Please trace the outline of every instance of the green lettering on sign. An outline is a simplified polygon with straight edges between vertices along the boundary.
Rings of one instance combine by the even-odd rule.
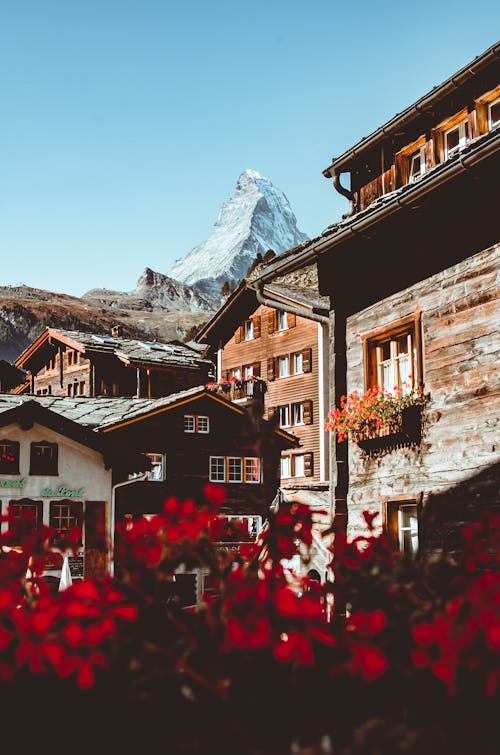
[[[27,479],[23,478],[18,480],[10,480],[0,479],[0,488],[24,488],[26,484],[26,480]]]

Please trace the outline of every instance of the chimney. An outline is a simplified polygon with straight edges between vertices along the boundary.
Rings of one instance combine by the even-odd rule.
[[[123,331],[122,326],[118,325],[114,325],[111,330],[111,336],[115,338],[122,337],[123,333]]]

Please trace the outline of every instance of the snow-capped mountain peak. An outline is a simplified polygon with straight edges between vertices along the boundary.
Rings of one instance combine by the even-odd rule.
[[[239,280],[244,276],[258,253],[264,254],[270,248],[278,254],[305,241],[308,237],[297,228],[297,221],[285,194],[255,170],[247,169],[239,176],[233,197],[223,204],[211,235],[204,241],[174,263],[167,275],[218,298],[223,282]]]

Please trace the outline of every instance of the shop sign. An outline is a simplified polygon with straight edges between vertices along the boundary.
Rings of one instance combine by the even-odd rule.
[[[27,479],[23,478],[18,480],[0,479],[0,488],[24,488],[26,484],[26,480]]]
[[[43,488],[41,495],[43,497],[54,497],[77,498],[82,498],[84,495],[84,488],[74,489],[62,485],[55,489],[48,487]]]

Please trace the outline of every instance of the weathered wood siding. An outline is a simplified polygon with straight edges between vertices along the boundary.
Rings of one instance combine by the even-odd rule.
[[[304,485],[320,481],[320,433],[324,432],[324,418],[320,416],[318,346],[318,323],[305,318],[289,316],[294,325],[286,330],[278,331],[272,323],[276,310],[262,305],[253,313],[254,330],[261,334],[252,340],[245,341],[241,329],[237,329],[222,351],[222,376],[234,368],[256,363],[260,363],[260,377],[268,383],[264,399],[265,416],[269,417],[278,406],[287,405],[298,402],[312,401],[311,424],[288,426],[287,430],[298,437],[300,441],[300,448],[297,453],[313,453],[313,472],[312,476],[288,478],[282,480],[282,486],[296,485],[300,480]],[[273,367],[273,361],[280,356],[300,352],[306,353],[310,349],[310,371],[279,379],[277,364]],[[307,358],[304,357],[304,369],[307,369]]]
[[[364,389],[362,335],[421,309],[424,391],[430,393],[430,401],[425,412],[422,443],[417,448],[399,448],[372,459],[350,442],[349,529],[351,533],[362,529],[362,509],[382,511],[384,501],[400,499],[409,496],[422,501],[421,512],[437,511],[433,526],[425,532],[429,547],[440,547],[451,540],[461,522],[476,516],[478,507],[490,508],[500,505],[498,466],[500,458],[500,383],[499,356],[500,302],[499,246],[495,245],[424,281],[373,305],[348,319],[347,330],[348,391]]]

